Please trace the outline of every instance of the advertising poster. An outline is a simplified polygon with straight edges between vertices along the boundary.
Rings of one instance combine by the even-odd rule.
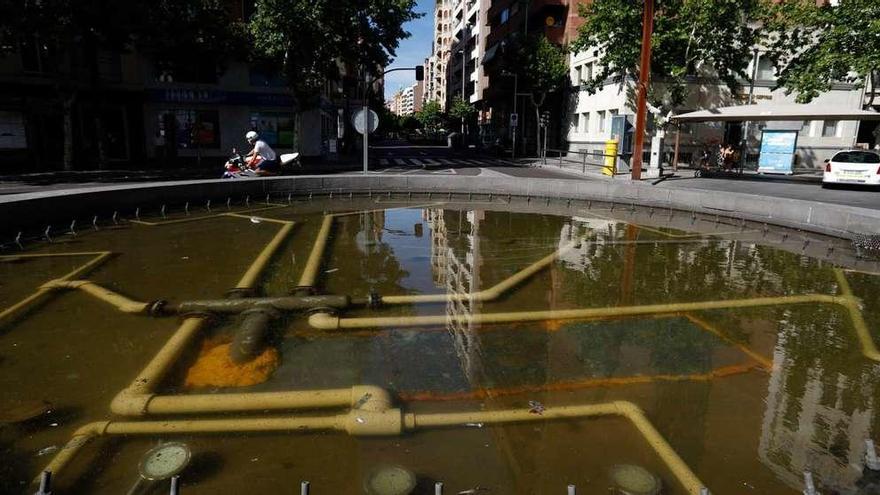
[[[759,162],[758,163],[758,172],[765,173],[770,173],[791,174],[794,154],[796,147],[798,131],[785,131],[765,130],[762,134]]]

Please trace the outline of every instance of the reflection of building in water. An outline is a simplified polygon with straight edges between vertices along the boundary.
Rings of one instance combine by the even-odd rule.
[[[451,245],[450,238],[451,234],[447,224],[451,211],[439,209],[425,209],[423,214],[431,232],[432,239],[431,250],[431,263],[435,283],[440,287],[445,287],[447,294],[472,294],[481,290],[480,275],[480,223],[484,218],[485,212],[481,210],[467,211],[465,215],[459,210],[454,220],[457,224],[454,234],[461,253],[456,253]],[[464,373],[470,382],[476,386],[479,382],[480,363],[479,365],[480,345],[473,323],[462,319],[448,318],[447,327],[452,337],[454,346]],[[472,315],[479,311],[479,303],[470,298],[459,300],[449,300],[446,305],[446,315],[459,317]]]
[[[580,272],[585,272],[589,271],[597,251],[603,249],[603,245],[606,240],[617,238],[616,231],[626,225],[618,222],[591,218],[572,217],[570,222],[566,222],[562,227],[559,237],[558,247],[561,251],[560,260],[566,268]],[[587,242],[578,242],[583,239],[588,239],[591,231],[596,233],[595,241]]]
[[[824,488],[841,494],[854,493],[856,481],[860,478],[866,449],[865,440],[870,438],[874,411],[873,385],[880,379],[880,371],[876,365],[852,367],[856,372],[842,373],[834,363],[852,364],[852,359],[841,361],[816,356],[823,351],[817,349],[810,359],[798,359],[797,353],[791,352],[791,341],[801,337],[809,328],[796,328],[787,321],[783,321],[778,344],[774,353],[774,365],[769,384],[758,454],[761,461],[790,486],[798,490],[802,488],[804,471],[810,471]],[[838,320],[832,325],[838,328],[847,326]]]

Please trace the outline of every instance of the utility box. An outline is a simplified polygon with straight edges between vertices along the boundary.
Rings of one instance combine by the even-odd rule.
[[[616,140],[618,143],[618,149],[619,159],[617,162],[617,172],[619,173],[628,171],[631,165],[633,149],[634,128],[635,116],[630,114],[623,114],[621,115],[615,115],[611,117],[611,140]]]

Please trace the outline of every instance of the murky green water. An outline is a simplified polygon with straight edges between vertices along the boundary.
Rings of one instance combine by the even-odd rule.
[[[565,216],[509,212],[503,202],[387,209],[381,204],[351,205],[307,203],[252,214],[297,222],[292,235],[275,256],[260,286],[264,295],[288,295],[296,285],[327,208],[355,213],[336,218],[320,270],[319,293],[348,295],[471,294],[491,287],[549,254],[573,244],[558,259],[494,301],[465,301],[345,309],[340,317],[447,315],[448,324],[329,332],[310,328],[305,315],[288,313],[271,326],[270,344],[280,352],[279,366],[266,382],[246,388],[194,390],[199,393],[254,392],[324,389],[369,384],[389,389],[404,411],[419,413],[513,409],[629,401],[641,406],[650,422],[713,494],[786,494],[803,490],[803,470],[812,472],[822,493],[862,493],[865,440],[877,434],[880,366],[867,356],[851,311],[842,305],[818,303],[786,304],[576,320],[558,319],[479,325],[467,316],[516,312],[616,307],[817,294],[834,295],[843,291],[834,262],[794,253],[787,238],[736,225],[680,229],[595,207]],[[184,493],[296,493],[302,480],[311,481],[312,493],[363,494],[364,479],[382,465],[400,465],[417,475],[416,493],[434,493],[434,481],[444,481],[446,493],[563,494],[570,483],[581,493],[610,493],[610,468],[621,463],[641,465],[662,479],[664,494],[685,493],[670,470],[630,421],[614,416],[548,421],[536,414],[535,422],[421,430],[400,436],[371,438],[324,432],[107,437],[91,443],[57,477],[56,493],[125,493],[137,478],[140,456],[161,441],[185,441],[194,454],[182,477]],[[0,492],[33,493],[31,481],[83,423],[114,418],[108,406],[175,332],[179,319],[125,314],[81,291],[57,292],[0,332]],[[220,217],[202,221],[154,226],[129,224],[30,247],[24,254],[113,251],[113,257],[83,277],[139,301],[222,299],[280,227],[267,221]],[[43,283],[66,274],[95,255],[14,259],[15,253],[0,253],[0,311],[27,297]],[[865,272],[841,271],[860,305],[870,342],[880,342],[880,277]],[[180,361],[162,388],[162,394],[185,394],[182,377],[195,360],[201,340]],[[25,422],[14,416],[33,401],[48,401],[52,410]],[[210,328],[209,340],[228,340],[236,319],[222,317]],[[255,413],[248,417],[324,414],[323,412]],[[208,418],[205,414],[158,418],[165,420]]]

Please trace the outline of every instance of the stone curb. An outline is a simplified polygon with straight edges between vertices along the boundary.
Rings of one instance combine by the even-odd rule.
[[[33,228],[55,222],[69,222],[73,218],[87,219],[94,215],[108,215],[115,211],[130,217],[136,208],[158,209],[160,204],[191,203],[195,209],[211,198],[217,206],[228,197],[241,198],[248,194],[254,202],[262,201],[267,194],[337,193],[360,192],[472,193],[599,201],[664,208],[743,219],[851,239],[854,234],[880,234],[880,210],[733,192],[653,187],[649,184],[614,181],[488,177],[409,175],[350,175],[280,177],[226,180],[196,180],[127,184],[20,194],[0,197],[0,213],[4,219],[4,231]]]

